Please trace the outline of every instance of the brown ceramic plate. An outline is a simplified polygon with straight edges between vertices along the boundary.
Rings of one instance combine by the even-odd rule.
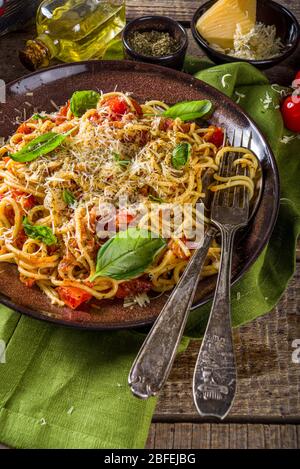
[[[62,65],[34,73],[7,85],[7,104],[1,105],[1,136],[7,137],[13,133],[16,127],[15,120],[20,111],[26,109],[28,115],[33,112],[28,103],[39,110],[53,111],[51,100],[61,106],[76,90],[87,89],[96,89],[108,92],[116,89],[127,92],[132,92],[134,97],[142,102],[151,99],[159,99],[171,104],[184,100],[209,99],[213,102],[215,109],[211,122],[224,127],[230,132],[234,129],[242,129],[247,132],[252,132],[252,148],[259,158],[263,169],[264,182],[261,202],[247,230],[241,233],[237,240],[233,263],[233,282],[237,281],[254,262],[270,238],[277,216],[279,200],[279,184],[275,160],[265,138],[246,114],[234,103],[224,95],[206,84],[186,74],[158,66],[128,61],[91,61]],[[123,308],[123,301],[113,300],[100,303],[101,309],[73,311],[66,307],[62,308],[51,305],[48,299],[38,288],[28,289],[18,279],[16,266],[2,263],[0,271],[0,301],[7,306],[32,317],[65,325],[90,329],[113,329],[134,327],[153,323],[162,308],[167,296],[162,296],[151,303],[150,307]],[[194,306],[202,305],[211,298],[215,285],[216,278],[209,278],[200,282]]]

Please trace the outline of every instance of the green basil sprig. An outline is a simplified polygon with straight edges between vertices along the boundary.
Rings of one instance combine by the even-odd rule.
[[[75,204],[76,200],[76,198],[72,192],[66,189],[63,192],[63,201],[69,206],[73,206]]]
[[[44,134],[34,139],[27,144],[19,151],[13,154],[10,152],[8,156],[15,161],[20,162],[29,162],[34,160],[41,156],[49,153],[58,147],[66,138],[75,129],[71,129],[71,130],[65,133],[61,134],[50,132]]]
[[[171,158],[172,165],[175,169],[179,170],[183,168],[186,164],[190,156],[191,150],[191,145],[188,143],[184,142],[177,145],[174,149],[172,155],[172,160]]]
[[[126,231],[117,233],[116,236],[105,243],[98,252],[97,259],[96,274],[90,279],[92,281],[99,277],[107,277],[119,280],[124,280],[133,278],[144,272],[151,264],[157,255],[166,245],[166,241],[159,237],[154,237],[153,233],[149,231],[137,228],[130,228]]]
[[[81,117],[87,110],[96,108],[98,102],[101,96],[98,92],[91,90],[86,90],[84,91],[78,91],[74,92],[71,98],[70,103],[70,109],[73,114],[77,117]]]
[[[198,101],[192,101],[180,102],[169,108],[162,114],[165,117],[169,117],[174,119],[179,117],[183,121],[192,121],[203,117],[209,113],[212,109],[212,105],[211,101],[207,100],[200,100]]]
[[[50,228],[45,226],[39,225],[33,225],[29,223],[27,217],[24,217],[23,222],[24,231],[28,237],[39,240],[43,242],[48,246],[52,245],[57,244],[57,239]]]

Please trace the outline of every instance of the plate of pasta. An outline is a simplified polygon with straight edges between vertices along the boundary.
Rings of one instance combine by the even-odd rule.
[[[3,304],[37,318],[76,327],[99,329],[133,327],[153,323],[201,240],[209,220],[209,198],[215,192],[236,185],[245,186],[254,200],[258,189],[262,197],[250,224],[239,236],[233,259],[233,283],[255,262],[270,237],[278,212],[279,186],[276,165],[271,151],[263,136],[247,115],[226,96],[202,82],[180,72],[145,64],[122,61],[91,61],[59,66],[29,75],[7,86],[7,102],[1,106],[0,189],[0,299]],[[214,239],[202,272],[194,307],[209,301],[214,289],[220,260],[219,239]],[[239,153],[238,164],[250,170],[232,178],[219,178],[218,171],[223,155],[231,150]],[[251,149],[230,147],[230,136],[234,129],[243,129],[251,138]]]

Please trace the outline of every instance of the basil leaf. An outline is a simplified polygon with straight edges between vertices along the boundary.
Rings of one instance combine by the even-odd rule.
[[[97,259],[96,274],[91,278],[91,282],[98,277],[107,277],[119,280],[132,279],[145,271],[153,261],[158,253],[166,246],[166,241],[159,237],[154,237],[153,233],[149,231],[137,228],[130,228],[126,231],[117,233],[116,236],[105,243],[98,252]]]
[[[172,156],[171,162],[173,167],[178,170],[185,166],[189,158],[191,151],[191,145],[188,143],[183,142],[185,143],[178,144],[173,151]]]
[[[63,199],[65,203],[69,206],[75,205],[76,199],[73,193],[66,189],[63,192]]]
[[[191,101],[181,102],[176,104],[165,111],[162,115],[165,117],[169,117],[174,119],[179,117],[183,121],[187,121],[199,119],[210,112],[212,108],[212,103],[208,100],[201,100],[199,101]]]
[[[57,244],[57,239],[50,228],[45,226],[39,225],[33,225],[29,223],[27,217],[24,217],[23,222],[24,231],[28,237],[39,240],[43,242],[48,246],[52,245]]]
[[[70,103],[70,109],[73,114],[77,117],[81,117],[88,109],[95,109],[100,98],[100,93],[90,90],[85,91],[78,91],[74,92],[71,98]]]
[[[39,114],[34,114],[31,118],[31,119],[36,120],[43,119],[41,120],[45,120],[49,117],[46,116],[43,116]]]
[[[132,162],[130,161],[132,160],[121,159],[121,155],[117,153],[114,153],[113,155],[115,160],[121,167],[125,167]]]
[[[41,156],[49,153],[58,147],[74,129],[73,129],[63,134],[59,134],[52,132],[47,133],[40,136],[31,141],[26,145],[19,151],[13,154],[9,153],[9,157],[15,161],[20,162],[29,162],[34,160]]]

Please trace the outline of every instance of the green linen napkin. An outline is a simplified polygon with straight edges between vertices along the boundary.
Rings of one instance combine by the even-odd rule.
[[[131,396],[127,383],[127,376],[132,362],[145,337],[138,332],[104,332],[79,331],[42,323],[11,311],[2,306],[0,310],[0,339],[7,343],[6,363],[0,363],[0,442],[18,448],[142,448],[145,444],[156,400],[140,401]],[[276,155],[281,178],[282,194],[279,218],[270,243],[253,267],[233,289],[233,321],[235,326],[245,323],[271,310],[282,294],[295,269],[295,246],[300,227],[300,187],[297,179],[300,174],[300,142],[296,135],[284,130],[278,106],[280,99],[280,88],[270,86],[265,76],[250,65],[238,63],[204,69],[211,65],[207,62],[187,61],[186,68],[193,73],[204,68],[197,76],[237,101],[249,113],[266,135]],[[200,337],[204,330],[210,306],[206,306],[191,313],[186,333],[191,337]],[[183,343],[183,348],[188,342],[187,338]]]

